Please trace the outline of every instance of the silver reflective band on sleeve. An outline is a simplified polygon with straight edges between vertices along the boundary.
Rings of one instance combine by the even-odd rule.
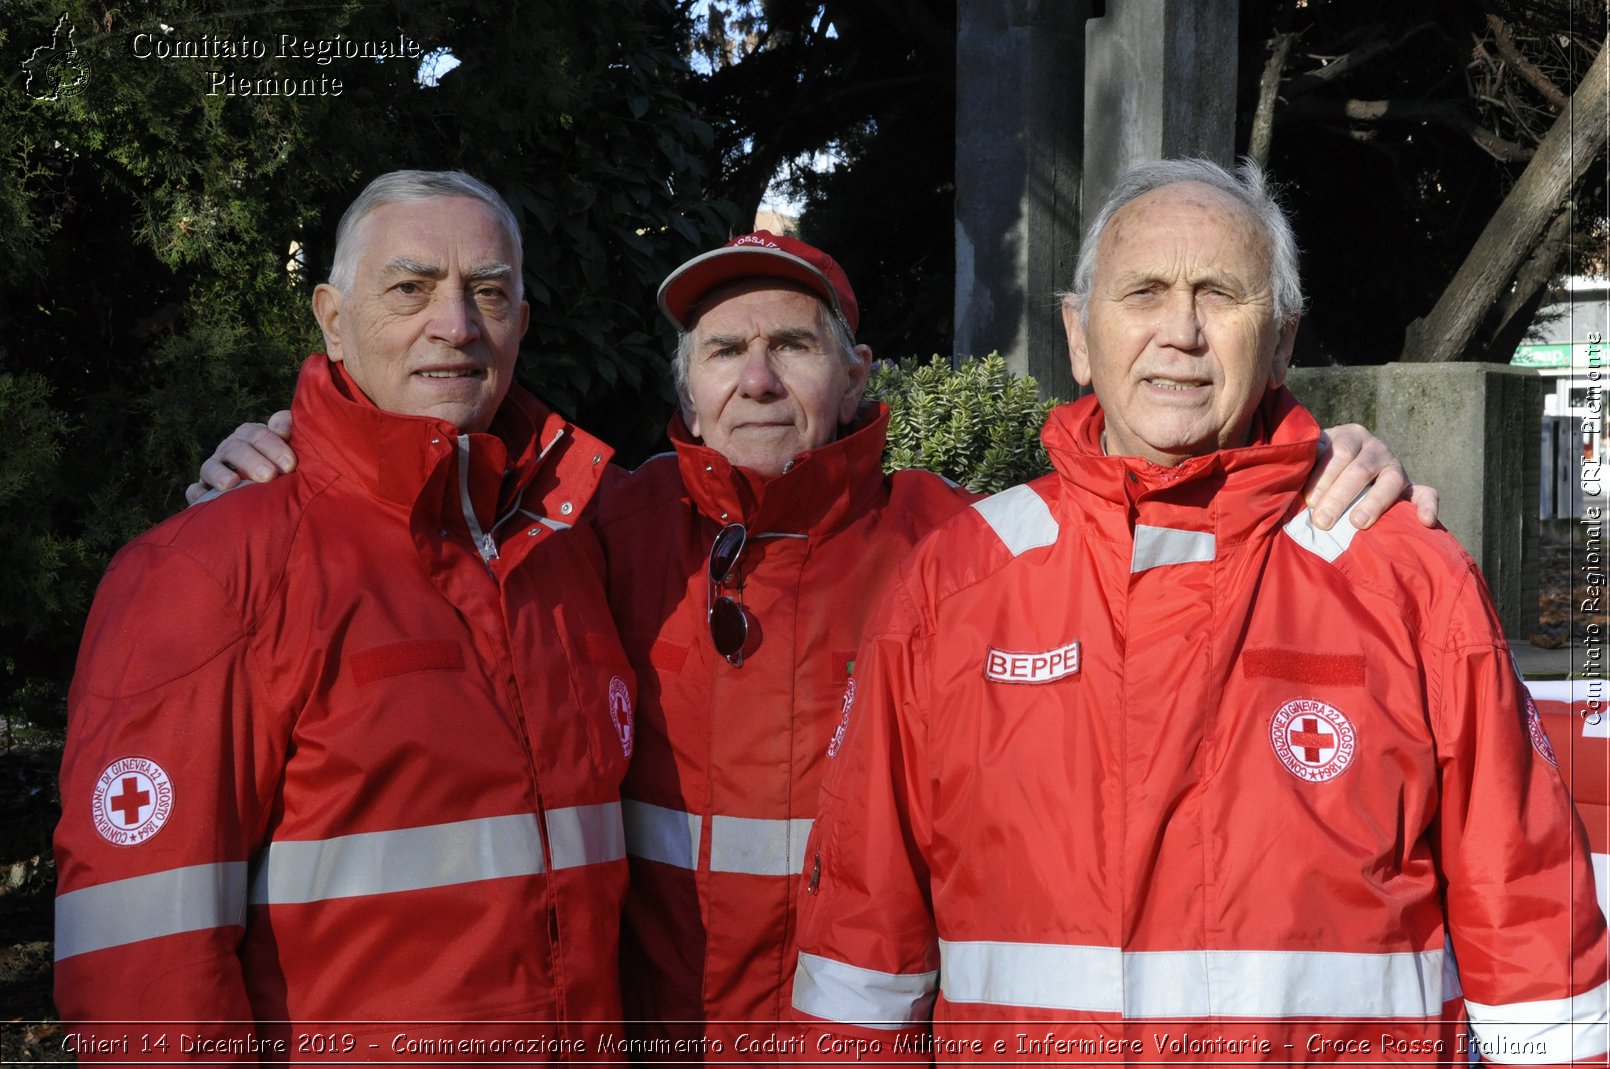
[[[697,815],[624,798],[621,803],[626,839],[626,849],[630,856],[692,870],[697,868],[700,848],[701,822]]]
[[[1304,508],[1284,527],[1283,532],[1305,549],[1329,562],[1334,562],[1349,546],[1357,531],[1347,517],[1369,491],[1367,486],[1346,508],[1328,531],[1319,529],[1313,522],[1312,510]]]
[[[938,973],[932,971],[912,974],[887,973],[855,966],[809,953],[799,953],[793,989],[794,1009],[818,1018],[843,1023],[853,1023],[874,1029],[896,1030],[931,1018]]]
[[[1465,999],[1474,1048],[1488,1061],[1515,1064],[1563,1063],[1581,1059],[1602,1058],[1610,1048],[1610,985],[1603,985],[1572,998],[1494,1005],[1486,1005]]]
[[[627,855],[620,803],[606,803],[596,805],[550,810],[546,815],[550,852],[554,869],[564,869],[621,860]]]
[[[805,845],[813,822],[810,818],[781,820],[730,817],[717,815],[712,817],[710,868],[712,872],[726,872],[768,876],[789,876],[799,873],[803,867]]]
[[[1137,574],[1155,567],[1189,563],[1212,561],[1216,553],[1216,539],[1212,533],[1141,525],[1135,525],[1132,553],[1131,574]]]
[[[76,955],[174,934],[244,924],[246,893],[246,865],[243,861],[184,867],[84,888],[58,896],[55,902],[55,960],[60,961]]]
[[[535,814],[526,813],[308,841],[284,840],[271,843],[263,853],[251,887],[250,900],[253,904],[280,905],[398,892],[540,873],[545,867]]]
[[[1240,951],[1123,952],[1111,947],[989,942],[940,942],[942,989],[948,1001],[1015,1007],[1117,1013],[1129,1018],[1220,1016],[1276,1018],[1310,1016],[1378,1018],[1438,1016],[1443,1007],[1443,950],[1379,954],[1316,952]]]
[[[1058,536],[1058,526],[1045,501],[1027,484],[1013,487],[976,503],[971,506],[981,515],[1012,554],[1016,557],[1029,550],[1054,544]]]

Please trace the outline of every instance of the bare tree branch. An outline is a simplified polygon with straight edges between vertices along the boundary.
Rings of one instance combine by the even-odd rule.
[[[1516,183],[1487,224],[1459,270],[1429,315],[1408,325],[1401,359],[1407,362],[1442,362],[1481,356],[1470,343],[1487,312],[1510,285],[1529,256],[1533,253],[1562,203],[1605,149],[1610,105],[1604,86],[1610,69],[1610,50],[1603,47]]]
[[[1558,110],[1568,107],[1568,97],[1517,49],[1507,24],[1497,14],[1488,14],[1487,22],[1493,33],[1500,54],[1521,76],[1524,80],[1541,94]]]
[[[1279,92],[1281,76],[1296,33],[1279,33],[1271,41],[1271,54],[1265,65],[1260,82],[1259,93],[1250,138],[1249,155],[1261,167],[1267,165],[1272,140],[1274,111]]]
[[[1532,159],[1534,149],[1505,139],[1477,122],[1463,109],[1462,102],[1450,99],[1409,101],[1311,98],[1289,106],[1285,113],[1291,117],[1319,117],[1340,115],[1350,121],[1361,123],[1410,122],[1435,122],[1466,133],[1483,151],[1502,161],[1517,162]]]
[[[1424,22],[1410,29],[1394,41],[1372,40],[1332,60],[1317,70],[1292,78],[1283,88],[1281,94],[1288,101],[1307,94],[1333,83],[1344,76],[1364,66],[1379,56],[1399,47],[1424,30],[1438,28],[1434,23]]]

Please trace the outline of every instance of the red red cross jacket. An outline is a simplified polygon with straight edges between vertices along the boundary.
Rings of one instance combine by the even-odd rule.
[[[571,528],[600,481],[608,450],[515,388],[488,434],[457,435],[450,423],[378,411],[334,363],[315,355],[304,366],[293,403],[300,463],[296,474],[189,509],[143,535],[117,555],[96,596],[72,687],[57,839],[56,1001],[65,1020],[170,1021],[172,1026],[74,1028],[126,1046],[81,1053],[174,1060],[232,1055],[336,1059],[595,1056],[597,1024],[620,1018],[616,950],[626,871],[618,792],[631,739],[633,680],[604,602],[601,551],[588,527]]]
[[[979,503],[932,535],[907,559],[862,650],[846,742],[823,787],[823,811],[808,848],[794,1006],[827,1028],[875,1020],[882,1028],[842,1032],[892,1050],[915,1043],[939,1060],[1466,1061],[1472,1045],[1496,1062],[1605,1058],[1606,941],[1580,825],[1517,679],[1478,571],[1448,534],[1423,530],[1402,506],[1367,532],[1315,530],[1299,498],[1318,428],[1286,391],[1268,397],[1248,448],[1220,451],[1168,469],[1101,453],[1101,414],[1093,398],[1055,410],[1044,435],[1057,472]],[[1472,1039],[1449,1023],[1468,1012]]]
[[[931,473],[911,471],[885,477],[880,465],[888,412],[882,406],[851,433],[796,460],[788,472],[771,478],[732,466],[721,454],[690,438],[679,416],[669,432],[676,452],[652,459],[605,493],[598,527],[609,563],[608,594],[640,683],[637,743],[623,794],[631,875],[625,925],[624,980],[628,1018],[688,1025],[647,1027],[642,1039],[703,1038],[706,1021],[770,1022],[786,1019],[794,959],[794,912],[805,839],[816,811],[818,781],[843,713],[843,699],[855,650],[880,588],[918,538],[973,497]],[[747,525],[749,541],[740,562],[741,598],[761,639],[737,668],[716,653],[706,624],[708,558],[716,532],[729,521]],[[726,1036],[720,1057],[768,1057],[778,1051],[732,1047],[743,1032],[762,1044],[774,1028],[711,1030],[711,1038]],[[679,1054],[711,1053],[694,1045]]]

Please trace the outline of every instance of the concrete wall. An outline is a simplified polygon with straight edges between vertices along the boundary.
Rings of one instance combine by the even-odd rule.
[[[1293,369],[1287,383],[1324,426],[1352,421],[1367,426],[1391,445],[1415,481],[1436,487],[1441,495],[1441,520],[1479,564],[1492,590],[1505,631],[1511,638],[1524,640],[1535,631],[1538,614],[1538,525],[1541,383],[1534,371],[1482,364],[1390,365],[1376,367]]]

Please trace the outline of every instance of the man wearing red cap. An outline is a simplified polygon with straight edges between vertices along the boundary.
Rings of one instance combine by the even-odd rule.
[[[837,750],[857,645],[884,583],[915,541],[974,497],[930,472],[881,470],[888,408],[862,402],[872,351],[854,341],[860,310],[845,272],[830,256],[802,241],[761,231],[694,258],[671,273],[659,290],[659,306],[679,332],[674,368],[681,408],[667,432],[674,449],[605,486],[594,520],[608,559],[608,595],[640,686],[635,741],[623,802],[631,876],[625,917],[623,977],[628,1018],[650,1022],[636,1036],[640,1054],[761,1059],[798,1053],[774,1023],[789,1017],[801,865],[825,762]],[[290,457],[283,441],[249,426],[225,443],[201,474],[213,486],[239,481],[230,466],[257,479]],[[1333,514],[1381,469],[1380,447],[1354,429],[1337,453],[1350,458],[1368,444],[1357,470],[1328,480]],[[1360,509],[1379,515],[1404,485],[1400,467],[1390,467]]]

